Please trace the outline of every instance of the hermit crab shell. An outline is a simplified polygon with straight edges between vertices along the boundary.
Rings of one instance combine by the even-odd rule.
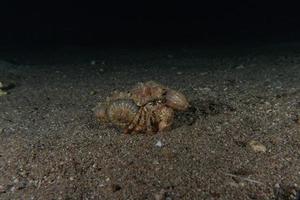
[[[107,109],[107,111],[106,111],[109,121],[113,124],[121,127],[125,127],[130,124],[133,120],[139,109],[137,105],[135,104],[133,100],[129,99],[120,99],[113,101]]]
[[[187,109],[189,106],[188,100],[186,98],[183,94],[177,91],[170,89],[168,89],[166,95],[166,105],[176,110],[178,110],[182,111],[187,110]]]
[[[99,104],[94,110],[96,116],[100,122],[108,122],[112,123],[112,124],[123,128],[129,125],[133,120],[139,109],[139,107],[135,104],[133,100],[129,99],[118,99],[111,102],[104,104]]]
[[[163,98],[165,93],[166,93],[166,87],[153,81],[149,81],[145,83],[139,83],[130,91],[131,95],[131,97],[138,106],[142,106],[150,102],[151,101],[159,100]]]

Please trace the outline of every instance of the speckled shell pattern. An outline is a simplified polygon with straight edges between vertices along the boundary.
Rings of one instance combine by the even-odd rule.
[[[129,99],[117,99],[110,102],[101,104],[98,104],[94,110],[96,116],[99,121],[105,123],[111,123],[120,127],[124,128],[129,125],[134,118],[137,113],[138,113],[139,109],[139,107],[135,104],[133,100]]]
[[[135,104],[133,100],[129,99],[119,99],[114,101],[113,101],[107,109],[107,115],[110,122],[116,125],[121,127],[125,127],[129,125],[133,120],[135,116],[138,112],[139,111],[139,107]]]

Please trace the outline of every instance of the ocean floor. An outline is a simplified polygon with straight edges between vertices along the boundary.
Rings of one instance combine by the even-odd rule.
[[[146,199],[163,200],[191,199],[260,200],[300,200],[300,45],[283,44],[242,47],[181,47],[100,49],[84,47],[71,47],[44,49],[0,49],[0,82],[7,86],[2,89],[8,94],[0,96],[0,199],[123,199],[142,200]],[[97,102],[102,101],[114,90],[129,90],[137,82],[153,80],[185,93],[192,106],[188,111],[178,113],[172,130],[164,133],[127,135],[120,132],[117,128],[104,126],[96,121],[92,111]]]

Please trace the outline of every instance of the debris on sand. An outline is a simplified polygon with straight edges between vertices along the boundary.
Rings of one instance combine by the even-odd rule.
[[[16,84],[14,82],[10,82],[4,83],[0,81],[0,89],[4,90],[8,90],[12,89],[16,87]]]
[[[294,118],[293,120],[296,124],[300,125],[300,116],[296,116],[295,120]]]
[[[96,61],[95,60],[91,60],[90,64],[92,65],[96,65]]]
[[[0,185],[0,194],[3,193],[5,193],[7,191],[7,187],[3,185]]]
[[[160,148],[163,147],[163,143],[159,140],[158,140],[155,145],[155,146]]]
[[[120,185],[116,184],[112,184],[111,187],[112,192],[116,192],[122,189]]]
[[[3,88],[4,87],[2,82],[0,82],[0,96],[8,95],[6,94],[8,93],[2,90]]]
[[[157,200],[165,200],[166,198],[166,192],[163,188],[159,193],[154,194],[154,199]]]
[[[8,93],[0,89],[0,96],[8,95],[6,94]]]
[[[173,56],[175,55],[169,54],[168,53],[167,58],[171,59],[175,57]]]
[[[257,141],[253,140],[252,139],[249,143],[249,144],[253,151],[257,153],[260,152],[265,153],[267,149],[266,148],[263,144]]]
[[[244,69],[246,67],[242,64],[237,66],[236,65],[235,69]]]
[[[245,177],[240,176],[228,173],[224,173],[225,176],[227,176],[240,179],[241,180],[246,181],[252,183],[263,185],[263,183],[259,181]]]
[[[300,188],[296,185],[284,185],[277,183],[276,183],[273,190],[274,190],[274,194],[276,199],[279,200],[296,200],[300,199]]]
[[[99,73],[104,73],[104,68],[101,68],[97,71],[99,71]]]
[[[4,83],[0,81],[0,96],[3,96],[8,94],[6,91],[11,89],[15,87],[15,84],[14,83],[10,83],[4,84]]]
[[[90,95],[95,95],[97,92],[93,90],[93,91],[90,92]]]

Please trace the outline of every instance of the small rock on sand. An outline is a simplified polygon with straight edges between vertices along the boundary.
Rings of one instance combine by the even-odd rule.
[[[1,89],[4,87],[2,82],[0,82],[0,96],[3,96],[7,94],[6,92]]]
[[[249,144],[251,148],[254,152],[260,152],[265,153],[267,149],[266,148],[263,144],[257,141],[253,140],[252,139],[249,143]]]
[[[0,89],[0,96],[8,95],[6,94],[8,93]]]
[[[95,65],[96,63],[95,59],[94,61],[93,59],[90,63],[91,65]]]
[[[96,93],[96,91],[92,91],[91,90],[90,95],[95,95]]]
[[[162,147],[163,145],[163,143],[159,140],[158,140],[155,145],[157,147]]]
[[[244,69],[246,67],[242,64],[237,66],[236,65],[235,69]]]

